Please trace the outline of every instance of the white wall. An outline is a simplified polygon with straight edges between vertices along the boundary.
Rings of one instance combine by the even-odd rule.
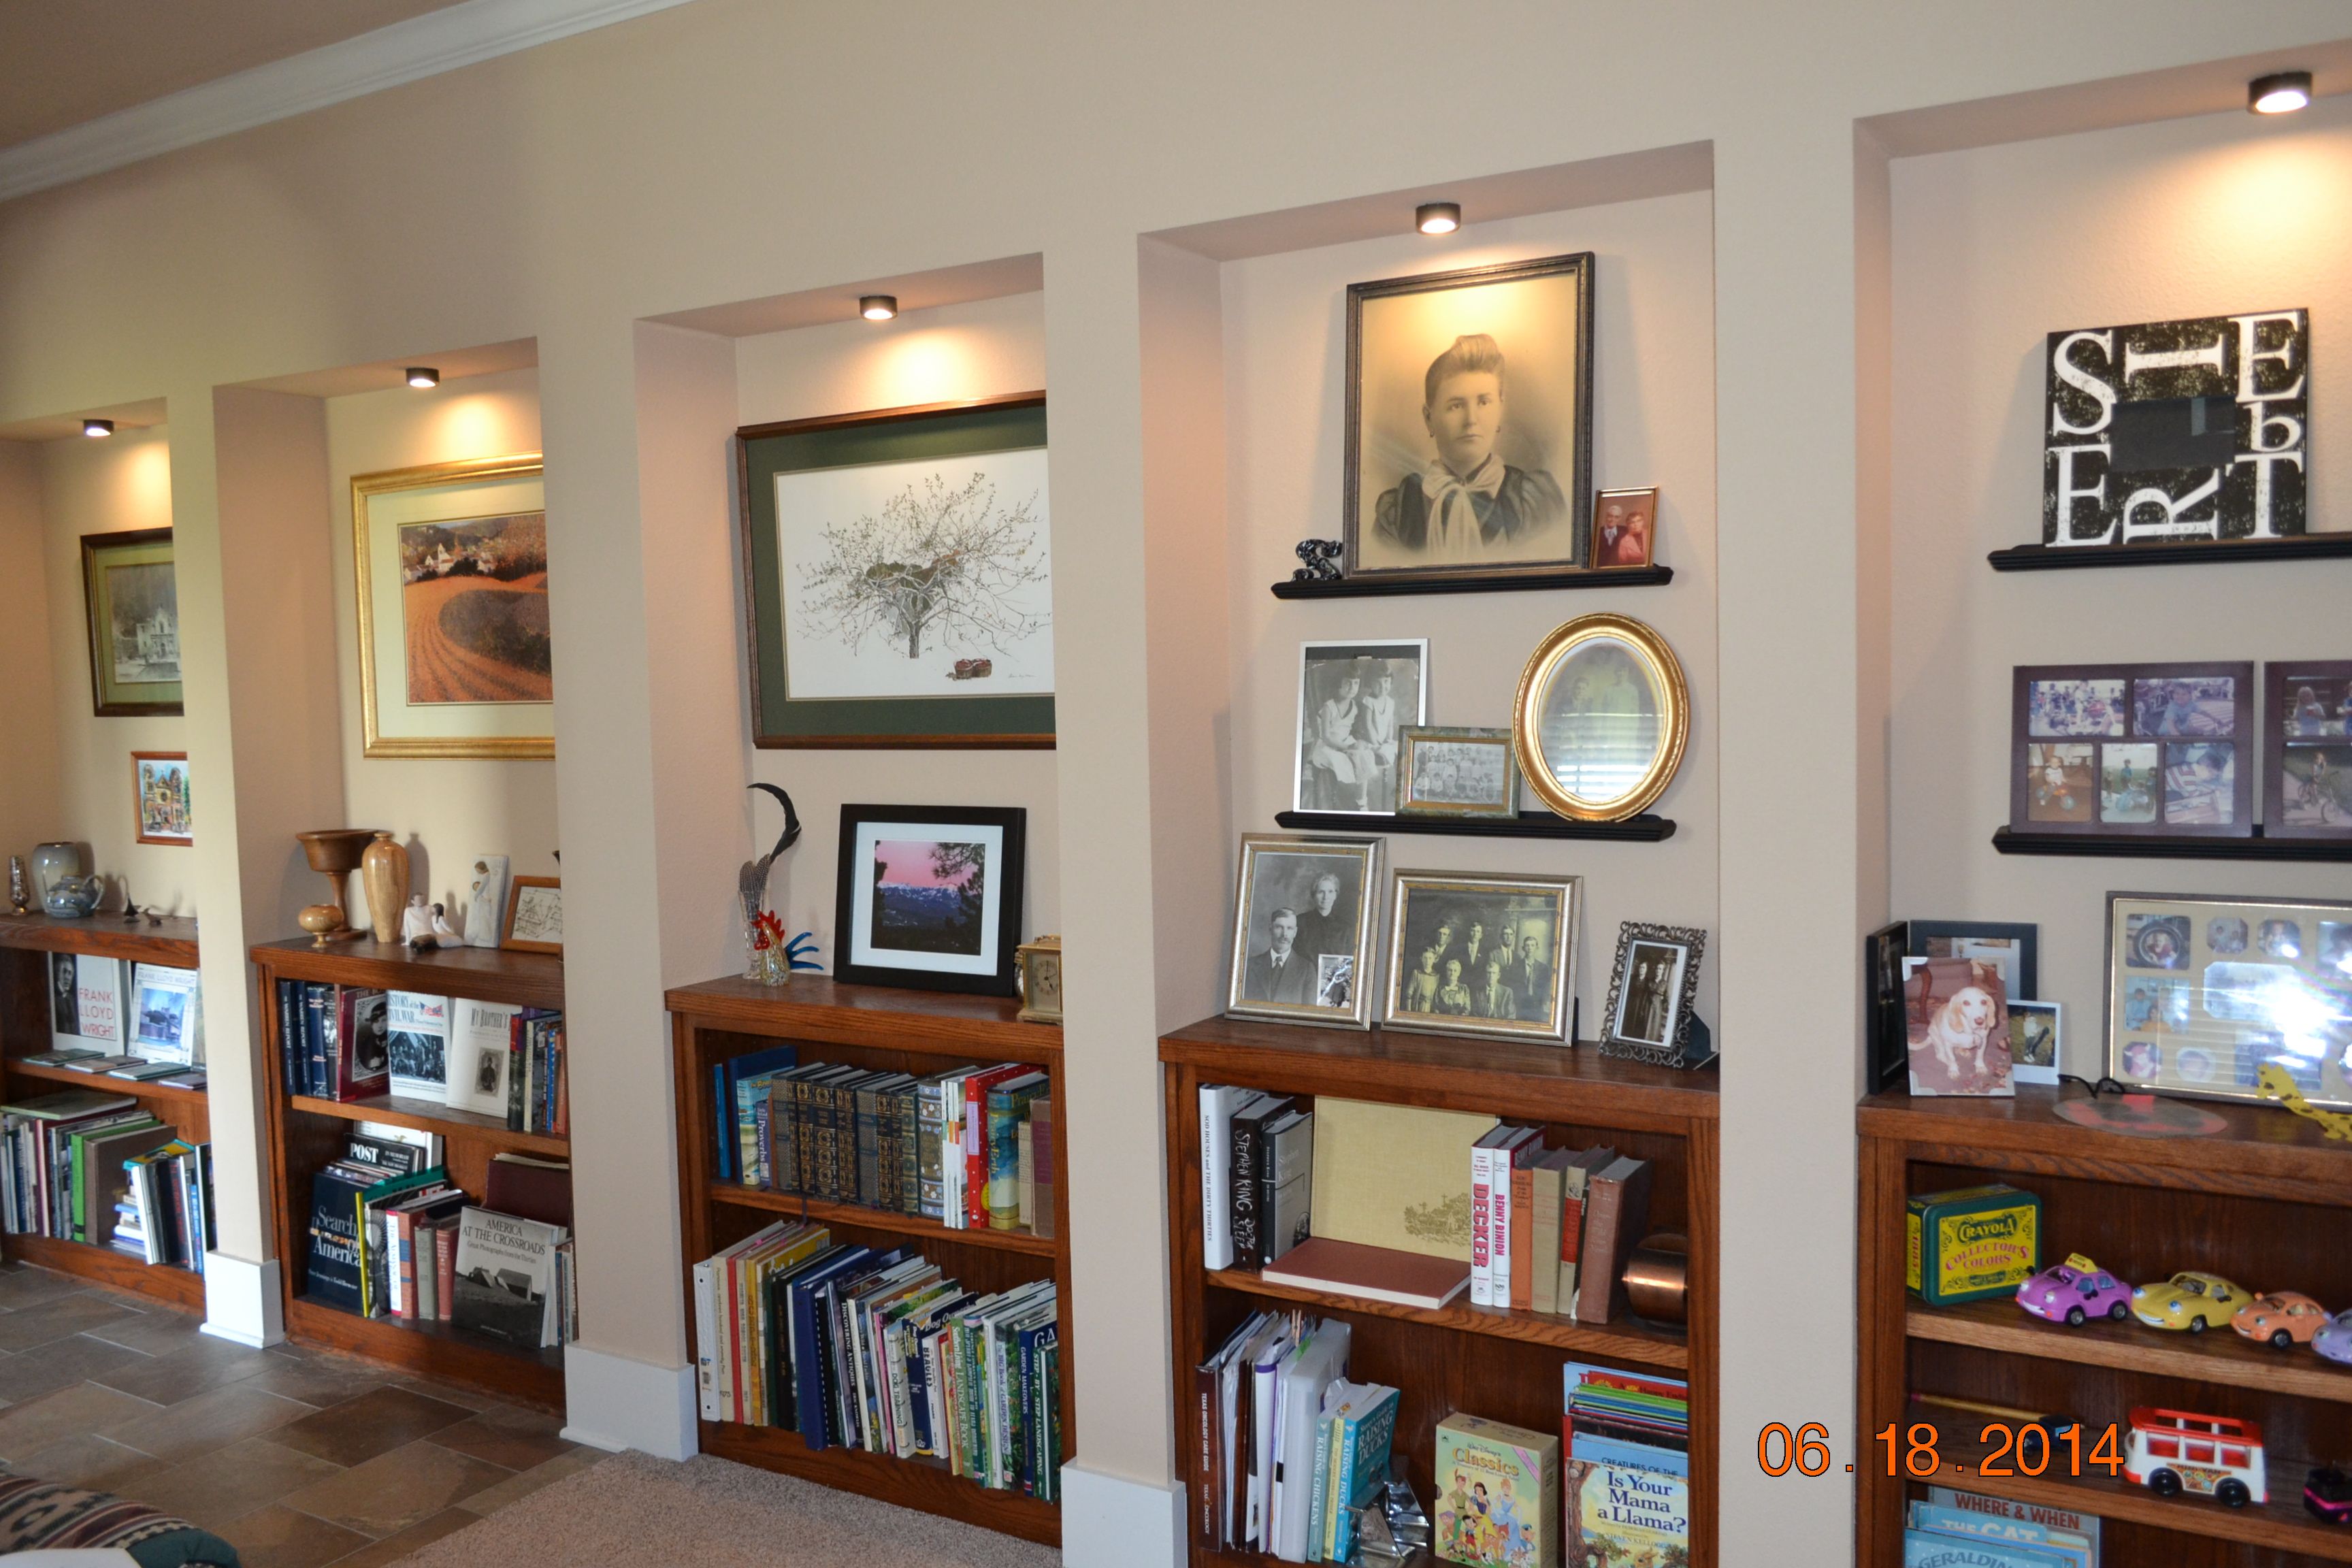
[[[0,441],[0,736],[6,736],[16,760],[0,770],[0,855],[26,858],[28,897],[38,897],[29,861],[33,847],[60,832],[57,766],[58,707],[49,640],[50,613],[41,492],[42,447],[33,442]]]
[[[2041,995],[2063,1003],[2066,1071],[2095,1079],[2103,1069],[2104,895],[2110,889],[2341,896],[2340,867],[2000,857],[1990,838],[2007,820],[2013,665],[2343,658],[2343,572],[2327,563],[1997,574],[1983,563],[1987,551],[2040,541],[2045,338],[2048,331],[2302,306],[2313,320],[2311,527],[2352,529],[2352,480],[2331,458],[2352,391],[2352,358],[2328,350],[2352,308],[2352,102],[2336,98],[2280,122],[2236,112],[1895,162],[1892,809],[1895,916],[2039,922]]]

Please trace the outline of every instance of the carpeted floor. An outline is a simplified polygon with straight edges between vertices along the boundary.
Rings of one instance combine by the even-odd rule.
[[[593,1563],[598,1568],[1058,1568],[1058,1551],[704,1455],[681,1465],[628,1452],[547,1486],[400,1561],[396,1568],[508,1568],[525,1563]]]

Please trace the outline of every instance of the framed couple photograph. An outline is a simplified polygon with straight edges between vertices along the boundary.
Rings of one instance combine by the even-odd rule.
[[[1603,1019],[1601,1050],[1607,1055],[1672,1067],[1700,1067],[1714,1055],[1707,1031],[1695,1017],[1694,1008],[1706,942],[1704,930],[1625,921],[1620,929]]]
[[[1017,997],[1016,959],[1024,891],[1026,812],[1021,808],[845,805],[841,815],[833,973],[836,981]]]
[[[2252,832],[2253,668],[2250,662],[2018,667],[2013,670],[2011,831],[2023,833],[2125,837],[2248,837]]]
[[[1301,645],[1294,809],[1385,816],[1399,810],[1399,757],[1403,731],[1426,722],[1428,700],[1428,641],[1424,639],[1307,643]]]
[[[1236,912],[1232,938],[1226,1013],[1231,1016],[1358,1028],[1369,1028],[1382,840],[1250,835],[1242,839]]]
[[[1434,1033],[1518,1038],[1556,1045],[1571,1045],[1576,995],[1574,965],[1580,910],[1580,879],[1575,877],[1397,870],[1393,877],[1388,976],[1381,1019],[1383,1027]]]

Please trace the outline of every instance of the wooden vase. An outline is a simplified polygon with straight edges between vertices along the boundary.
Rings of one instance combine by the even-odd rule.
[[[362,854],[361,867],[363,889],[374,939],[381,943],[393,944],[400,940],[400,920],[408,901],[410,872],[408,853],[388,831],[378,831]]]

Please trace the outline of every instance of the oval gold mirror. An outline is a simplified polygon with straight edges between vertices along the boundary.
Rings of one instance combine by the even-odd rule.
[[[1526,784],[1558,814],[1579,821],[1614,821],[1637,816],[1659,797],[1677,771],[1688,736],[1689,705],[1685,676],[1671,648],[1652,627],[1622,615],[1598,614],[1575,618],[1550,632],[1531,656],[1520,677],[1514,710],[1514,750]]]

